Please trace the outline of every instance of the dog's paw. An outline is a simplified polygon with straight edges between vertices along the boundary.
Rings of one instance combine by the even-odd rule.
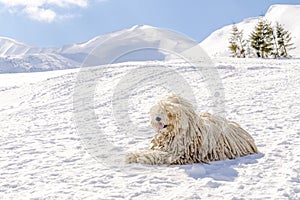
[[[126,163],[137,163],[138,161],[138,157],[137,153],[135,153],[131,152],[127,154],[126,157]]]

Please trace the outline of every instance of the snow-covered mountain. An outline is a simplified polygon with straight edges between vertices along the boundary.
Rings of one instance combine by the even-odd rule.
[[[52,53],[40,53],[38,54],[27,54],[20,56],[16,56],[0,57],[0,73],[7,73],[28,72],[48,71],[66,69],[76,68],[80,65],[78,63],[64,57],[58,54]]]
[[[98,36],[88,41],[82,43],[67,45],[60,48],[43,48],[30,45],[5,37],[0,37],[0,73],[26,72],[39,71],[46,71],[60,69],[77,68],[83,66],[91,66],[128,61],[164,60],[170,56],[173,51],[177,53],[188,49],[196,45],[196,41],[170,30],[144,25],[137,25],[130,28]],[[300,22],[296,19],[300,18],[300,5],[272,5],[269,9],[264,17],[273,22],[277,21],[284,25],[286,29],[292,33],[293,41],[296,49],[291,51],[292,57],[300,58]],[[228,25],[212,33],[209,37],[199,44],[210,56],[217,57],[229,56],[228,41],[232,26]],[[253,29],[260,17],[246,19],[236,25],[244,31],[244,36],[247,37]],[[132,50],[129,54],[127,50]]]
[[[80,65],[75,61],[69,59],[58,52],[58,49],[54,48],[43,48],[37,47],[17,41],[13,39],[2,37],[0,37],[0,73],[30,72],[39,71],[48,71],[53,70],[75,68]]]
[[[1,57],[14,56],[21,56],[30,54],[34,54],[39,53],[43,50],[42,48],[34,47],[30,45],[20,42],[10,38],[0,37],[0,55]]]
[[[86,42],[64,46],[60,48],[40,48],[29,45],[7,38],[0,38],[0,73],[13,72],[19,72],[42,71],[59,69],[76,68],[81,66],[84,61],[86,66],[107,64],[113,62],[135,61],[156,60],[163,60],[173,52],[179,52],[187,49],[197,44],[195,41],[173,31],[168,30],[145,25],[137,25],[130,28],[103,35],[98,36]],[[125,55],[127,49],[138,50]],[[165,48],[169,51],[164,51]],[[85,60],[88,56],[87,62]]]
[[[264,18],[271,22],[275,24],[276,21],[284,25],[284,28],[292,33],[292,41],[296,49],[292,50],[290,54],[296,58],[300,58],[300,21],[297,19],[300,19],[300,5],[272,5],[268,10],[264,16],[260,17],[248,18],[241,22],[236,24],[239,29],[244,31],[244,38],[248,39],[250,34],[260,18]],[[232,25],[228,25],[214,32],[208,37],[200,43],[200,46],[210,55],[214,57],[229,56],[230,54],[228,47],[229,45],[229,39],[232,27]]]
[[[140,54],[136,52],[131,55],[127,55],[119,60],[126,61],[157,60],[163,60],[169,53],[163,50],[164,48],[175,52],[179,52],[187,49],[195,45],[197,42],[180,34],[166,29],[158,28],[146,25],[137,25],[130,28],[96,37],[86,42],[78,44],[70,45],[65,46],[58,50],[59,53],[67,57],[76,59],[76,61],[83,62],[82,58],[86,56],[91,53],[95,55],[92,51],[96,51],[98,63],[94,63],[95,65],[104,64],[112,61],[107,58],[114,58],[120,52],[121,53],[123,49],[131,49],[150,48],[154,49],[143,50]]]

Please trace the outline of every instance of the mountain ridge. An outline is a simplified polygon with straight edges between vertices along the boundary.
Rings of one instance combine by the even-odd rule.
[[[199,44],[197,42],[176,32],[167,29],[159,28],[147,25],[135,25],[130,28],[102,35],[97,36],[87,41],[79,43],[66,45],[59,48],[47,48],[37,47],[11,39],[4,37],[0,38],[0,73],[20,72],[43,71],[68,68],[77,68],[83,66],[91,66],[107,64],[114,62],[139,61],[154,60],[164,60],[173,52],[178,53]],[[51,61],[53,66],[51,68]],[[33,66],[29,67],[31,63]]]

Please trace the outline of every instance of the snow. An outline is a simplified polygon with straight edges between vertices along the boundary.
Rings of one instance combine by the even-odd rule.
[[[37,47],[4,37],[0,37],[0,73],[30,72],[41,71],[48,71],[61,69],[80,68],[83,62],[86,66],[93,66],[105,64],[112,62],[117,63],[130,61],[165,60],[172,58],[174,52],[178,53],[196,45],[196,41],[171,30],[144,25],[135,25],[133,27],[97,36],[85,42],[74,44],[65,45],[59,48],[47,48]],[[289,53],[295,58],[300,58],[300,25],[298,20],[290,20],[300,18],[300,5],[272,5],[263,17],[272,22],[280,22],[288,30],[292,33],[292,39],[295,49]],[[228,39],[230,36],[232,25],[228,25],[214,32],[207,38],[199,44],[211,57],[228,57],[230,54],[228,47]],[[243,22],[237,23],[238,28],[243,30],[246,40],[256,24],[261,17],[254,17],[243,20]],[[135,49],[136,47],[137,51],[128,53],[120,58],[113,58],[116,53],[125,49]],[[87,57],[92,63],[84,63]],[[91,58],[94,54],[97,55],[93,60]],[[143,50],[138,49],[143,46]]]
[[[137,25],[127,29],[97,36],[86,42],[67,45],[60,48],[41,48],[19,42],[10,38],[0,37],[0,199],[172,199],[300,199],[300,124],[300,99],[300,59],[239,59],[229,58],[227,44],[231,26],[226,26],[216,31],[200,44],[214,59],[215,67],[205,65],[198,68],[173,56],[179,53],[200,62],[210,63],[202,52],[203,58],[193,53],[195,41],[170,30],[144,25]],[[148,148],[154,131],[149,124],[148,109],[161,97],[171,92],[176,92],[191,100],[197,111],[207,111],[223,115],[237,122],[253,136],[258,147],[260,154],[206,164],[200,164],[177,166],[152,166],[124,163],[124,154],[128,151]],[[299,18],[300,5],[272,5],[264,17],[271,21],[278,21],[293,33],[296,49],[292,52],[294,57],[300,57],[299,21],[295,20]],[[260,17],[246,19],[237,25],[239,29],[243,29],[248,36]],[[152,47],[153,51],[146,50],[116,59],[114,55],[123,55],[125,49],[134,49],[141,47]],[[212,93],[209,82],[216,83],[220,77],[222,85],[216,84],[217,89],[224,92],[225,96],[218,105],[214,100],[223,97],[218,93]],[[216,69],[214,76],[206,77],[206,70]],[[85,63],[86,68],[79,68],[86,57],[91,63]],[[86,109],[92,110],[92,116],[83,115]],[[91,103],[84,98],[86,93],[90,93]],[[84,131],[80,123],[86,124]],[[102,66],[112,61],[114,64]]]
[[[300,58],[300,21],[292,19],[300,19],[300,5],[272,5],[268,10],[263,18],[264,18],[273,23],[273,26],[277,21],[282,24],[283,24],[284,28],[290,32],[292,37],[292,41],[296,49],[290,51],[291,56],[296,58]],[[229,45],[229,41],[232,25],[228,25],[219,29],[214,32],[203,41],[199,44],[210,56],[217,57],[229,56],[230,54],[228,47]],[[244,30],[244,39],[249,39],[249,36],[253,30],[253,29],[257,23],[262,17],[255,17],[246,19],[241,22],[237,23],[236,24],[239,30]]]
[[[0,74],[3,73],[29,72],[47,71],[56,70],[75,68],[79,67],[79,63],[66,58],[61,56],[57,54],[47,53],[40,53],[38,54],[20,55],[16,56],[1,58],[0,56]]]
[[[88,45],[84,43],[81,45],[85,46],[91,46],[92,51],[82,51],[93,55],[97,55],[94,65],[106,64],[112,62],[116,63],[130,61],[162,60],[163,60],[170,55],[170,52],[166,52],[165,49],[169,51],[175,52],[179,52],[185,50],[189,47],[193,47],[197,42],[180,34],[176,32],[170,30],[159,28],[154,27],[146,25],[137,25],[130,28],[104,35],[105,39],[97,42],[93,42],[87,41]],[[125,49],[135,49],[135,52],[124,52],[126,54],[120,58],[115,59],[115,55],[121,55],[124,53],[118,54],[115,52],[121,52]]]
[[[252,199],[300,199],[300,193],[300,133],[299,116],[300,104],[300,59],[280,60],[219,58],[214,60],[224,88],[226,117],[240,123],[254,138],[261,153],[232,160],[213,162],[209,165],[199,164],[180,166],[145,166],[136,164],[128,165],[121,163],[108,163],[109,159],[96,159],[92,152],[86,149],[85,138],[78,132],[74,117],[73,96],[79,69],[64,70],[48,72],[8,74],[0,74],[0,153],[0,199],[84,199]],[[118,83],[129,73],[141,68],[171,67],[179,73],[192,88],[196,98],[199,111],[214,110],[209,103],[210,97],[207,91],[205,79],[197,74],[202,70],[178,60],[172,61],[127,62],[109,65],[103,72],[103,66],[86,68],[97,76],[84,80],[90,82],[96,80],[98,84],[95,91],[94,109],[96,114],[99,131],[104,133],[98,144],[108,138],[115,146],[131,150],[148,148],[154,130],[150,128],[147,110],[159,97],[170,91],[162,85],[143,84],[146,80],[141,79],[128,98],[128,114],[139,130],[139,135],[119,132],[113,113],[111,99]]]
[[[14,56],[18,56],[27,55],[33,53],[39,53],[44,51],[48,51],[48,49],[46,48],[44,49],[32,46],[18,41],[7,37],[0,37],[0,55],[1,57]]]
[[[88,41],[76,44],[66,45],[60,48],[41,48],[21,43],[12,39],[6,38],[0,38],[0,73],[24,72],[41,71],[48,71],[60,69],[77,68],[81,67],[82,63],[88,66],[107,64],[113,61],[116,63],[130,61],[164,60],[172,54],[172,52],[179,52],[196,45],[196,41],[191,39],[171,30],[144,25],[137,25],[130,28],[102,35],[97,36]],[[120,58],[116,59],[114,57],[118,51],[122,51],[124,49],[136,49],[136,52],[128,52]],[[92,63],[93,64],[83,63],[88,56],[90,61],[94,54],[96,55]],[[37,60],[47,60],[40,63],[41,62],[36,63]],[[45,61],[49,64],[44,65]]]

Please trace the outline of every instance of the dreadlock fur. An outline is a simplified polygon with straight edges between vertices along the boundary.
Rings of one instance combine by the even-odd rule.
[[[129,153],[126,159],[128,163],[161,164],[180,164],[207,163],[211,161],[230,159],[234,159],[241,156],[258,153],[257,148],[251,135],[234,122],[226,120],[225,118],[205,113],[196,114],[192,105],[187,100],[175,95],[170,95],[160,101],[150,109],[151,119],[151,124],[157,131],[152,140],[150,149],[143,151]]]

